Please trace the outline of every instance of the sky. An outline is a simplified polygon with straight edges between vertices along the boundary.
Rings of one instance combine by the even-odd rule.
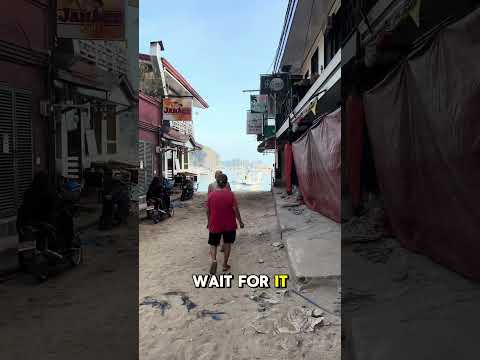
[[[288,0],[201,0],[162,1],[154,0],[141,0],[140,4],[139,51],[149,54],[149,42],[162,40],[165,48],[164,56],[182,74],[209,105],[209,109],[194,109],[198,114],[194,119],[194,130],[196,141],[210,147],[219,153],[221,160],[228,160],[236,158],[255,161],[259,160],[269,164],[273,163],[273,155],[263,155],[257,152],[256,135],[246,135],[246,112],[249,108],[249,93],[243,93],[242,90],[259,89],[259,75],[271,72],[273,61],[280,37]]]

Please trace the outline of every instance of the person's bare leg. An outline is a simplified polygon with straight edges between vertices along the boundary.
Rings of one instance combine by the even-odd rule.
[[[217,246],[210,245],[210,254],[212,261],[212,262],[216,262],[218,260],[216,259],[217,253]]]
[[[217,247],[212,245],[210,245],[210,254],[212,261],[210,272],[211,274],[215,274],[216,273],[217,263],[216,257],[217,255]]]
[[[228,271],[230,269],[230,265],[228,265],[228,262],[231,250],[231,244],[229,243],[224,243],[224,258],[223,269],[224,271]]]
[[[220,252],[224,252],[224,242],[222,237],[220,244]]]

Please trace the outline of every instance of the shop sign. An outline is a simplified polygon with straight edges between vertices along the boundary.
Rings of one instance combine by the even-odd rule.
[[[168,121],[192,121],[192,111],[193,99],[189,97],[183,98],[176,98],[172,97],[170,98],[165,98],[163,101],[163,120]]]
[[[256,135],[264,133],[263,132],[263,114],[261,113],[256,113],[248,112],[247,115],[247,134],[252,134]]]
[[[57,0],[57,36],[61,38],[120,41],[125,40],[125,8],[126,2],[123,0]]]
[[[263,130],[263,133],[266,138],[270,137],[275,135],[275,126],[265,126]]]
[[[250,99],[251,109],[250,107],[251,112],[258,113],[266,113],[267,111],[267,103],[268,99],[267,95],[252,95],[251,94]]]
[[[279,74],[261,75],[260,80],[260,94],[286,94],[287,90],[288,80],[288,74]]]

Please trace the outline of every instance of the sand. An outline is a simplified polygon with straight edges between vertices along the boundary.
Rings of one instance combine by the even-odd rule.
[[[340,359],[340,329],[337,318],[324,313],[322,322],[313,328],[312,320],[317,320],[309,315],[314,307],[294,294],[273,289],[255,290],[248,288],[238,288],[236,280],[231,289],[198,289],[193,286],[192,274],[208,273],[209,268],[206,217],[203,205],[207,198],[198,192],[192,200],[184,203],[185,207],[177,208],[174,217],[155,225],[145,220],[140,227],[140,280],[139,303],[147,303],[140,306],[140,359],[145,360],[209,360],[233,360],[260,359],[264,360],[303,359]],[[262,274],[289,273],[286,248],[271,246],[280,240],[272,196],[269,192],[258,193],[236,193],[246,228],[238,231],[237,240],[232,249],[231,272],[237,280],[239,274]],[[224,313],[222,314],[201,316],[203,310]],[[197,305],[189,310],[185,306],[192,303]],[[156,301],[162,305],[156,307],[151,304]],[[220,272],[222,263],[220,253],[219,260]]]

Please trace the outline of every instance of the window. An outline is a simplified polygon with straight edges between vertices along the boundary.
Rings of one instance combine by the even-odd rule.
[[[178,170],[183,169],[183,150],[179,149],[178,148],[177,157],[179,161],[179,165],[180,169]]]
[[[341,25],[337,18],[337,14],[333,14],[330,19],[330,25],[326,32],[324,36],[324,40],[325,48],[324,58],[325,68],[340,49],[341,43],[341,38],[342,34],[340,30]]]
[[[115,107],[110,107],[106,115],[106,138],[107,150],[107,154],[115,154],[117,151],[117,119],[115,113]]]
[[[317,75],[319,72],[319,63],[318,46],[311,58],[310,63],[310,67],[312,75]]]
[[[101,110],[102,109],[97,108],[93,115],[91,119],[93,127],[95,134],[95,138],[97,145],[97,150],[98,154],[102,154],[103,150],[102,143],[102,132],[103,114]]]

